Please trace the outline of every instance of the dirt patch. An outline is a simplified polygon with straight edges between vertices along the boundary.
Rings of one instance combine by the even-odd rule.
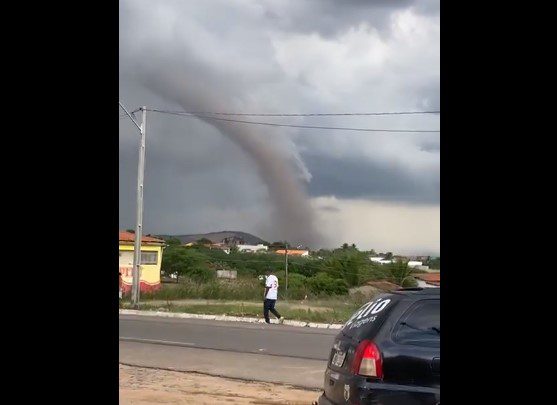
[[[319,395],[316,391],[299,389],[286,385],[257,382],[247,382],[224,378],[191,373],[119,365],[119,403],[123,405],[170,404],[192,404],[196,405],[205,404],[209,405],[223,402],[233,404],[261,404],[310,405],[316,402]]]

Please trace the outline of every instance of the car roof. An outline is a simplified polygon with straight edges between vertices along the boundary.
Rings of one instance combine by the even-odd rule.
[[[391,292],[391,294],[404,295],[409,296],[413,296],[417,295],[422,296],[439,296],[440,294],[440,288],[423,288],[418,287],[414,288],[404,288],[397,290]]]

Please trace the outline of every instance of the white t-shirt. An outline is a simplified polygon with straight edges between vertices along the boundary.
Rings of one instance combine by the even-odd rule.
[[[268,299],[272,299],[276,300],[277,299],[278,287],[278,281],[277,277],[273,275],[269,275],[266,280],[266,287],[269,287],[266,298]]]

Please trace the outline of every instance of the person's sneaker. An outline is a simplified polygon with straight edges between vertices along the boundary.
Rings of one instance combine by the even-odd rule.
[[[280,324],[283,324],[284,322],[284,317],[280,317],[278,320],[279,325]]]

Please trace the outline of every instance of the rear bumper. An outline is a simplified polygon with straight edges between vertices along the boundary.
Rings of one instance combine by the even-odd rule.
[[[318,399],[318,405],[335,405],[331,402],[326,398],[324,392]]]
[[[318,405],[336,405],[334,404],[328,400],[324,393],[318,398]]]
[[[390,384],[382,382],[369,382],[364,378],[357,376],[349,376],[336,373],[333,377],[329,368],[325,374],[325,391],[319,398],[318,405],[340,405],[349,404],[372,405],[438,405],[441,400],[440,388],[423,387],[408,385]],[[344,400],[348,396],[348,401]]]
[[[372,405],[439,405],[441,400],[439,394],[440,393],[430,393],[411,391],[405,391],[385,389],[366,389],[368,390],[358,389],[358,399],[354,398],[350,398],[350,402],[345,402],[337,403],[333,402],[326,397],[324,392],[319,398],[318,405],[343,405],[347,403],[349,404]]]

